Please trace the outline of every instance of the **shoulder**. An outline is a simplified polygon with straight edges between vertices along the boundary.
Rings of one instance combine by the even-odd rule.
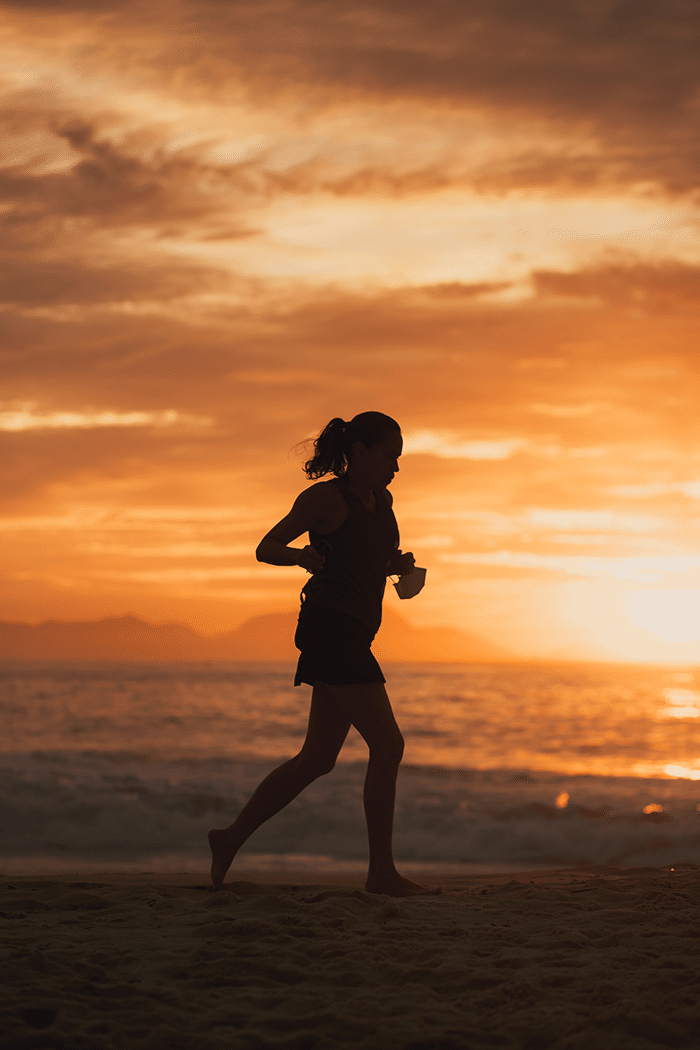
[[[308,506],[312,510],[315,521],[314,530],[320,533],[324,534],[334,531],[347,519],[349,511],[348,504],[338,485],[332,481],[318,483],[303,492],[299,498],[309,501]]]
[[[317,483],[306,489],[300,494],[297,501],[320,509],[341,507],[345,507],[345,500],[337,485],[331,481],[323,481]]]
[[[321,481],[306,489],[298,496],[295,507],[313,520],[315,529],[322,531],[337,527],[348,515],[348,505],[338,485],[330,481]]]

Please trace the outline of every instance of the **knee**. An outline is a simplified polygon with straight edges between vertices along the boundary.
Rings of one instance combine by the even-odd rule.
[[[393,760],[397,766],[401,763],[404,754],[405,744],[402,734],[399,732],[393,746],[392,755]]]
[[[370,757],[384,765],[394,767],[398,767],[402,760],[405,746],[403,737],[399,731],[389,739],[384,741],[383,740],[380,746],[370,747]]]
[[[318,756],[310,755],[305,755],[302,751],[296,758],[297,770],[310,782],[320,777],[328,774],[334,769],[335,763],[335,756],[328,756],[322,755]]]

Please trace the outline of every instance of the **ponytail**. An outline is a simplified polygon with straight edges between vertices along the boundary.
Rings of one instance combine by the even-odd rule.
[[[333,418],[323,429],[314,441],[314,454],[303,466],[304,472],[309,479],[318,479],[330,473],[337,477],[344,476],[352,458],[352,449],[357,441],[362,441],[366,448],[372,448],[390,434],[401,430],[398,423],[387,415],[377,412],[365,412],[356,416],[347,423],[339,417]]]
[[[303,470],[309,479],[317,479],[329,473],[339,477],[343,475],[347,467],[347,461],[344,449],[344,437],[348,424],[339,417],[335,417],[327,424],[314,441],[314,455],[304,465]]]

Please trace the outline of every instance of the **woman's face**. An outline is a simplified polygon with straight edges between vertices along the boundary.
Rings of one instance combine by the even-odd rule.
[[[351,465],[352,471],[373,489],[382,489],[387,487],[399,470],[398,460],[402,454],[403,442],[400,431],[394,431],[372,448],[367,449],[362,442],[358,442],[354,447]]]

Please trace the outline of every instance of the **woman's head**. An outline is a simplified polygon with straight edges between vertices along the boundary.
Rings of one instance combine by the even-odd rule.
[[[316,479],[330,473],[337,477],[344,475],[351,463],[359,441],[365,450],[373,449],[383,443],[390,437],[400,435],[400,427],[394,419],[382,413],[370,411],[358,414],[348,423],[337,417],[331,420],[314,441],[314,456],[304,464],[304,471],[309,479]]]

